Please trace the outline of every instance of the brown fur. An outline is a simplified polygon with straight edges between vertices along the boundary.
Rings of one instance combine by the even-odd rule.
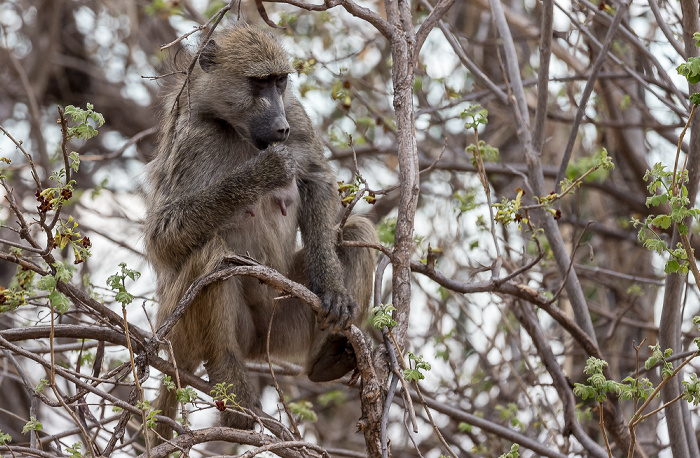
[[[323,381],[340,377],[354,366],[351,348],[341,335],[322,330],[329,326],[363,322],[371,294],[373,255],[369,249],[339,248],[335,246],[335,218],[339,208],[334,176],[323,155],[322,146],[303,108],[286,85],[286,75],[291,72],[288,56],[270,35],[247,26],[237,26],[215,36],[215,43],[207,46],[191,78],[189,108],[184,91],[178,107],[172,111],[179,85],[167,94],[157,153],[149,172],[148,214],[145,226],[146,250],[157,274],[159,305],[157,320],[159,325],[170,315],[191,282],[215,268],[227,253],[246,254],[308,286],[322,299],[323,311],[318,321],[308,306],[291,299],[278,304],[271,335],[271,352],[278,357],[306,364],[311,380]],[[245,370],[244,361],[264,357],[267,331],[276,292],[253,278],[237,277],[205,288],[170,333],[178,368],[192,372],[204,361],[211,382],[233,383],[237,401],[247,407],[260,407],[259,397]],[[370,221],[353,215],[342,232],[347,240],[376,241],[376,233]],[[289,138],[281,144],[264,139],[266,149],[259,151],[252,136],[269,127],[259,119],[286,124],[289,128],[285,134],[275,126],[270,138]],[[174,418],[177,408],[175,394],[162,387],[154,407]],[[231,416],[223,415],[226,426],[250,427],[252,423],[237,421]],[[296,251],[297,229],[301,230],[303,249]],[[162,425],[156,430],[167,439],[172,433]],[[280,108],[274,109],[276,99]]]

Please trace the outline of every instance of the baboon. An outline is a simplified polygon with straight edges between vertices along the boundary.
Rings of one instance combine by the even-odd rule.
[[[365,320],[371,294],[374,254],[367,248],[338,247],[336,224],[340,206],[333,172],[323,155],[322,145],[301,105],[289,88],[288,75],[293,71],[287,54],[270,34],[247,25],[237,25],[216,34],[204,47],[189,80],[189,88],[178,98],[183,79],[166,94],[157,152],[149,168],[145,239],[147,254],[157,274],[158,326],[170,315],[190,284],[200,276],[213,270],[227,253],[247,255],[306,285],[322,299],[322,312],[317,318],[307,305],[291,298],[279,301],[272,324],[270,348],[272,355],[305,365],[310,380],[323,381],[338,379],[356,366],[353,350],[342,334],[333,331]],[[246,407],[260,407],[259,395],[252,386],[243,362],[265,357],[267,333],[277,292],[253,278],[235,277],[205,288],[169,334],[178,368],[193,372],[203,361],[211,383],[232,383],[237,402]],[[375,242],[377,237],[373,225],[363,217],[351,216],[341,232],[345,240]],[[162,386],[154,407],[172,418],[176,413],[176,395]],[[252,428],[252,421],[224,412],[223,425]],[[161,426],[157,432],[168,439],[172,432]],[[297,229],[301,234],[302,247],[297,250]]]

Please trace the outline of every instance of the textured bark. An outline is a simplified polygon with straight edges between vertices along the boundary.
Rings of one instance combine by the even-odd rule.
[[[671,348],[676,352],[682,351],[681,330],[684,318],[681,314],[684,285],[686,279],[677,274],[669,274],[666,279],[663,305],[660,322],[659,343],[662,349]],[[667,428],[673,456],[680,457],[700,456],[698,445],[687,403],[677,401],[666,409]],[[687,187],[690,206],[694,205],[700,178],[700,117],[694,116],[690,129],[690,149],[687,156],[689,180]],[[698,56],[698,50],[691,35],[698,30],[698,3],[690,0],[681,0],[683,28],[683,39],[687,57]],[[665,385],[662,391],[663,401],[668,402],[682,392],[683,371],[675,379]],[[677,227],[674,231],[670,246],[675,247],[680,240]],[[688,88],[691,94],[700,90],[699,85],[692,85]]]

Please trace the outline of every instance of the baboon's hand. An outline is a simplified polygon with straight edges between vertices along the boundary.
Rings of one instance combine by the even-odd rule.
[[[359,308],[356,302],[342,286],[341,286],[333,289],[324,291],[319,294],[322,304],[322,308],[317,317],[322,329],[326,329],[332,325],[335,329],[345,329],[349,327],[356,315]]]
[[[257,168],[260,173],[263,183],[270,189],[287,186],[295,177],[296,173],[296,162],[290,151],[283,145],[272,145],[260,153],[257,160]]]

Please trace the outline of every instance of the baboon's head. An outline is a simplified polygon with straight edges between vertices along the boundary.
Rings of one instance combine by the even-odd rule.
[[[206,44],[199,58],[199,64],[204,73],[203,77],[208,94],[207,101],[215,116],[224,120],[260,150],[264,149],[271,144],[286,141],[289,135],[290,127],[286,119],[285,104],[288,74],[293,71],[288,56],[281,46],[270,34],[242,24],[220,34]]]

